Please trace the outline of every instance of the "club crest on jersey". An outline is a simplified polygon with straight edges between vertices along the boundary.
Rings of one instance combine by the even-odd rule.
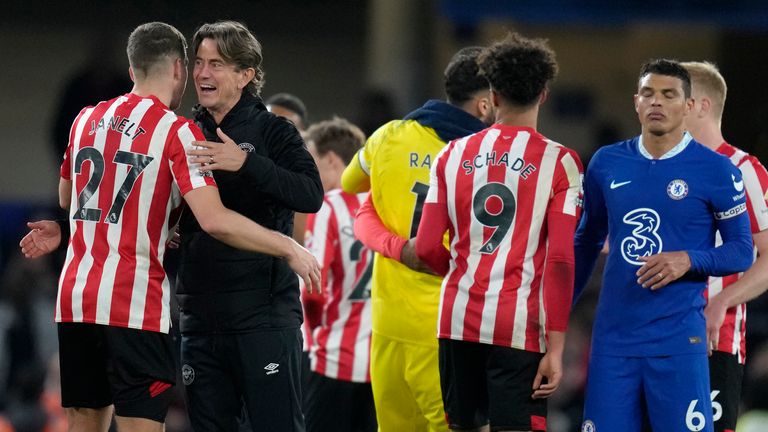
[[[581,430],[581,432],[596,432],[596,428],[594,423],[590,420],[585,420],[582,425]]]
[[[193,368],[187,364],[183,364],[181,371],[182,373],[182,377],[184,385],[188,385],[192,384],[195,378],[195,372]]]
[[[633,265],[641,265],[645,264],[638,258],[647,257],[656,254],[662,251],[662,238],[658,235],[658,231],[660,224],[660,217],[655,210],[648,208],[638,208],[627,213],[623,218],[623,222],[633,227],[632,231],[629,236],[625,237],[621,243],[621,254],[625,261]]]
[[[240,147],[241,151],[242,150],[250,153],[255,151],[255,148],[251,143],[245,142],[237,145]]]
[[[684,180],[680,179],[675,179],[670,182],[667,187],[667,193],[669,197],[675,200],[679,200],[684,198],[688,193],[688,185]]]

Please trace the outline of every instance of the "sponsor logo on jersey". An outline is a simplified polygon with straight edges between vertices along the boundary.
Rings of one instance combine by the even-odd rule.
[[[658,235],[658,231],[660,224],[660,217],[655,210],[648,208],[640,208],[628,212],[623,218],[623,222],[634,227],[631,233],[622,240],[621,245],[621,249],[622,257],[629,263],[635,265],[643,265],[644,263],[638,259],[641,257],[647,257],[658,253],[662,251],[662,238]]]
[[[738,215],[747,211],[746,203],[742,203],[732,208],[722,212],[715,212],[715,219],[720,220],[724,220],[732,218]]]
[[[631,180],[629,181],[618,182],[618,183],[614,180],[613,179],[610,185],[610,189],[615,189],[628,184],[632,182]]]
[[[185,363],[182,367],[181,371],[182,373],[182,377],[184,385],[189,385],[193,383],[195,378],[195,371],[192,367]]]
[[[251,143],[246,142],[238,144],[238,145],[243,151],[251,153],[255,151],[255,148]]]
[[[266,371],[266,375],[269,375],[274,374],[279,372],[278,367],[279,367],[279,363],[269,363],[269,364],[264,367],[264,368],[267,372]]]
[[[667,187],[667,193],[669,197],[675,200],[679,200],[684,198],[688,193],[688,185],[684,180],[680,179],[675,179],[670,182]]]
[[[596,427],[594,423],[590,420],[585,420],[582,425],[581,430],[581,432],[596,432]]]
[[[738,192],[742,192],[744,189],[744,187],[743,180],[739,180],[737,183],[735,175],[732,174],[731,177],[732,177],[733,185],[736,191]]]

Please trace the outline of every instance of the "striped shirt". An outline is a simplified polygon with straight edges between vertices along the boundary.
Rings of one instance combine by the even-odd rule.
[[[130,93],[82,110],[73,124],[60,173],[63,179],[72,181],[72,193],[69,210],[71,235],[64,266],[60,277],[55,319],[59,322],[83,322],[168,333],[170,326],[170,285],[162,264],[172,218],[184,195],[192,189],[215,184],[212,178],[200,174],[198,167],[189,164],[186,153],[194,140],[204,140],[202,133],[190,121],[177,116],[155,97],[141,97]]]
[[[741,170],[752,234],[768,229],[768,205],[765,198],[768,193],[768,173],[757,158],[727,143],[722,143],[715,151],[729,158],[734,165]],[[716,350],[737,356],[739,363],[744,364],[746,356],[746,346],[745,342],[746,328],[746,304],[741,304],[728,309],[724,322],[720,329],[719,340]],[[714,296],[741,278],[744,273],[739,273],[722,277],[710,277],[708,283],[707,296]],[[721,245],[722,241],[718,234],[716,244]]]
[[[544,271],[548,245],[547,215],[556,212],[577,219],[580,210],[581,164],[576,152],[546,138],[530,128],[505,126],[497,124],[476,134],[451,142],[438,156],[433,170],[426,203],[444,203],[447,207],[450,235],[450,267],[442,285],[437,337],[511,347],[536,352],[546,352],[545,336]],[[556,317],[560,326],[566,326],[568,308],[565,317]]]
[[[356,382],[370,382],[369,363],[371,332],[371,280],[373,265],[373,254],[354,237],[353,224],[358,208],[365,201],[367,193],[349,194],[338,189],[327,192],[319,213],[308,215],[306,245],[321,264],[324,299],[319,326],[313,329],[310,355],[312,371],[334,379]]]

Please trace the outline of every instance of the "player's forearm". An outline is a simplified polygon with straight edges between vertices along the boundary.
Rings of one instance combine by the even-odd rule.
[[[556,355],[562,356],[565,346],[566,336],[565,332],[561,331],[547,331],[547,352]]]
[[[231,210],[224,209],[218,216],[204,222],[200,221],[202,229],[218,240],[236,248],[270,255],[283,258],[288,256],[292,251],[292,239],[276,231],[270,230]]]
[[[760,255],[751,267],[743,275],[740,279],[719,293],[716,297],[725,302],[728,308],[747,302],[759,296],[768,289],[768,256]]]
[[[443,237],[447,228],[448,222],[447,210],[444,204],[437,203],[426,203],[423,207],[422,221],[426,223],[420,223],[416,239],[416,252],[417,256],[439,275],[443,275],[447,274],[450,264],[450,254],[443,244]]]
[[[357,214],[354,225],[354,231],[355,235],[365,246],[387,258],[394,259],[399,261],[403,248],[408,240],[404,239],[393,233],[385,226],[372,203],[372,198],[369,196],[360,208]]]

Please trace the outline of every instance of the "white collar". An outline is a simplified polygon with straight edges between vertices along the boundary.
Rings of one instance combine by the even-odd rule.
[[[672,157],[678,154],[684,150],[693,138],[692,137],[689,132],[685,131],[681,140],[681,141],[663,155],[657,160],[667,159]],[[654,160],[654,158],[645,148],[643,144],[643,138],[640,134],[638,141],[638,148],[641,155],[648,159]]]

